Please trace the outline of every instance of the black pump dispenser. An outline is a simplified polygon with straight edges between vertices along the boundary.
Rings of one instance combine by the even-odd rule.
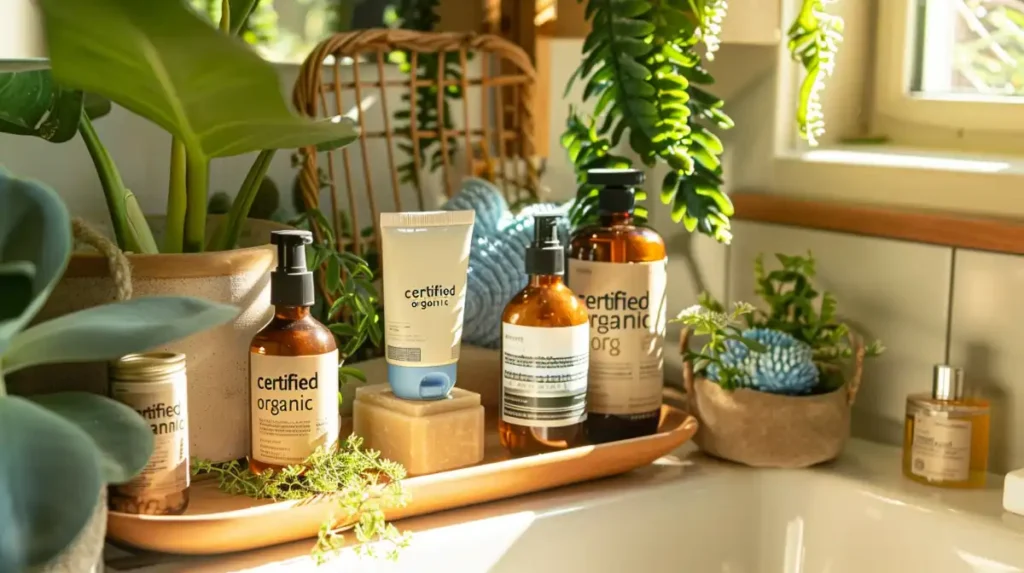
[[[315,303],[313,273],[308,270],[306,263],[305,246],[312,243],[312,232],[301,230],[283,230],[271,232],[271,243],[277,246],[277,268],[271,272],[271,304],[278,306],[305,307],[311,306]]]
[[[558,221],[562,218],[558,215],[535,215],[534,220],[534,239],[532,244],[527,248],[525,258],[525,270],[528,275],[564,275],[565,255],[565,250],[559,239]]]
[[[635,192],[634,188],[643,184],[645,177],[644,172],[634,169],[592,169],[587,171],[586,182],[590,185],[601,187],[598,194],[598,207],[600,213],[625,213],[633,211],[635,203]]]

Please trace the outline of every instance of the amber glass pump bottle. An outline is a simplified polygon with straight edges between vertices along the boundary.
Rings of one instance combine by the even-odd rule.
[[[499,431],[501,443],[514,455],[527,455],[564,449],[581,445],[585,437],[589,330],[587,314],[583,304],[563,282],[565,251],[558,238],[558,217],[553,215],[535,216],[534,241],[526,252],[525,269],[529,277],[529,284],[507,304],[502,317],[502,403]]]
[[[310,315],[310,308],[314,303],[313,275],[306,267],[305,246],[313,241],[310,231],[287,230],[272,232],[271,242],[277,246],[277,267],[271,274],[271,303],[275,306],[274,317],[253,339],[250,346],[251,452],[249,458],[250,468],[255,472],[301,464],[319,447],[333,447],[338,441],[340,430],[338,394],[338,351],[333,333]]]
[[[590,375],[586,429],[589,440],[596,443],[632,438],[655,433],[659,425],[663,382],[663,347],[666,323],[667,258],[664,241],[654,230],[638,224],[634,218],[635,188],[645,182],[642,171],[594,169],[587,172],[587,182],[598,187],[599,222],[577,230],[570,239],[568,284],[586,305],[590,323]]]

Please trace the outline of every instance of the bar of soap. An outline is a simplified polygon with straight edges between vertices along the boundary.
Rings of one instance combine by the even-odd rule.
[[[383,457],[402,464],[410,476],[434,473],[476,464],[484,459],[484,411],[479,394],[455,387],[447,399],[432,401],[412,401],[396,398],[386,383],[357,388],[353,408],[353,432],[364,439],[364,447],[379,450]]]

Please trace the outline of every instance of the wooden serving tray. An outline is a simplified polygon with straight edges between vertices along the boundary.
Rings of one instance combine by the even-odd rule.
[[[495,420],[489,420],[484,462],[476,466],[406,479],[404,484],[411,497],[407,506],[387,511],[388,520],[394,520],[506,498],[622,473],[647,465],[683,444],[693,436],[698,426],[696,419],[680,410],[666,404],[662,409],[659,433],[644,437],[515,459],[511,459],[499,443]],[[212,554],[253,549],[317,536],[321,524],[341,511],[328,496],[299,501],[276,502],[226,494],[218,490],[216,480],[195,481],[190,491],[191,501],[186,513],[178,516],[151,516],[109,512],[107,533],[109,538],[142,549],[181,554]]]

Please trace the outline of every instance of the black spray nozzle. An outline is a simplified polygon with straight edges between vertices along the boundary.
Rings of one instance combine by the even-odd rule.
[[[525,271],[530,275],[564,275],[565,253],[559,237],[559,223],[562,217],[558,215],[535,215],[534,220],[534,239],[532,244],[527,248],[525,260]]]
[[[271,232],[271,243],[277,246],[277,266],[271,274],[271,303],[275,305],[290,306],[310,306],[314,304],[313,273],[307,268],[306,261],[305,246],[312,243],[312,232],[301,230],[282,230]]]
[[[598,193],[598,206],[599,212],[612,213],[624,213],[633,211],[635,203],[635,194],[634,187],[642,185],[645,180],[645,175],[643,171],[632,169],[592,169],[587,171],[586,183],[601,187]]]

